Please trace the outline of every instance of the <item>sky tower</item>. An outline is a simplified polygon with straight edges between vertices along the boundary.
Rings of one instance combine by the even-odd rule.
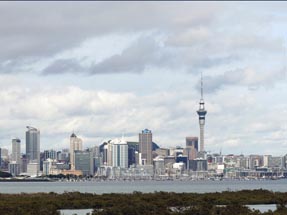
[[[199,111],[198,109],[197,113],[199,117],[200,134],[200,150],[198,151],[203,152],[205,151],[204,146],[204,130],[205,120],[205,116],[207,112],[204,107],[203,92],[203,85],[202,72],[201,74],[201,98],[199,104]]]

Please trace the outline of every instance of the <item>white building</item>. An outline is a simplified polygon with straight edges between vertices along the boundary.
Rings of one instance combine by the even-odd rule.
[[[27,175],[32,176],[30,177],[34,177],[39,176],[39,171],[38,166],[39,168],[39,163],[35,162],[38,160],[33,160],[35,161],[29,161],[31,162],[27,164]]]
[[[12,150],[11,161],[13,162],[17,162],[15,163],[20,164],[21,160],[21,154],[20,143],[21,143],[20,139],[16,138],[14,139],[12,139]]]
[[[9,167],[9,173],[13,175],[11,176],[15,176],[20,175],[20,164],[15,162],[16,161],[11,161],[13,162],[9,163],[8,169]]]
[[[70,156],[71,170],[75,170],[75,150],[83,151],[82,150],[82,139],[77,137],[73,132],[72,135],[70,137]]]
[[[48,158],[47,160],[43,161],[43,175],[55,175],[60,174],[60,170],[58,169],[57,168],[57,160],[55,160]]]
[[[115,167],[128,168],[128,146],[126,141],[122,138],[121,140],[116,139],[112,141],[112,166]]]

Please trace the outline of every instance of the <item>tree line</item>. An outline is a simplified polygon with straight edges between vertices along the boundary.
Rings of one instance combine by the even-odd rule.
[[[128,194],[117,193],[101,194],[101,195],[89,193],[71,192],[65,192],[61,194],[52,192],[48,193],[37,193],[29,194],[25,193],[17,194],[0,194],[0,207],[1,215],[37,215],[41,214],[50,215],[59,215],[59,209],[84,209],[93,208],[93,215],[150,215],[154,214],[159,215],[230,215],[234,214],[239,215],[287,215],[287,210],[286,206],[287,200],[287,193],[275,192],[260,189],[254,190],[230,191],[200,194],[198,193],[184,193],[162,192],[146,193],[136,192]],[[263,213],[259,211],[251,209],[245,206],[249,204],[276,204],[277,208],[274,212],[270,211]]]

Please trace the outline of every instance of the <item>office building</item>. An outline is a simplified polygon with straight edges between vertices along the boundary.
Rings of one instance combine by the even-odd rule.
[[[28,162],[29,163],[34,163],[32,164],[38,163],[38,171],[40,168],[40,131],[37,129],[33,127],[27,126],[28,131],[26,131],[26,154]]]
[[[78,151],[82,151],[82,139],[77,137],[73,132],[70,137],[70,158],[71,170],[75,170],[75,153],[76,149]]]
[[[44,160],[47,160],[49,158],[53,160],[56,160],[57,158],[57,152],[54,150],[44,150]]]
[[[138,158],[137,154],[138,156],[139,147],[139,143],[137,142],[131,142],[127,141],[128,147],[128,166],[134,165],[138,164]]]
[[[94,168],[93,153],[90,151],[84,151],[76,150],[74,151],[75,159],[75,170],[79,170],[82,171],[83,175],[87,175],[86,176],[90,175],[94,175]]]
[[[139,133],[139,152],[141,155],[140,165],[152,165],[152,134],[151,130],[145,129],[141,131],[143,132],[141,133]]]
[[[27,164],[27,173],[29,176],[34,177],[39,176],[39,163],[31,161]]]
[[[112,146],[112,166],[115,167],[128,168],[128,145],[126,141],[122,138],[121,140],[116,139],[112,141],[113,145]]]
[[[70,159],[70,156],[69,149],[62,149],[62,151],[58,151],[57,154],[57,160],[65,163],[69,163]]]
[[[16,161],[11,161],[9,164],[9,169],[8,169],[10,174],[13,176],[17,176],[20,175],[20,163],[16,163]]]
[[[49,158],[48,158],[44,161],[43,162],[43,175],[55,175],[60,174],[60,169],[57,168],[57,161]]]
[[[1,156],[3,160],[8,160],[9,156],[7,155],[9,154],[8,149],[4,148],[2,148],[1,152]]]
[[[112,141],[110,140],[108,141],[103,143],[100,147],[100,153],[102,157],[102,164],[105,166],[112,166]]]
[[[164,160],[162,156],[160,156],[156,157],[154,160],[153,158],[154,167],[154,171],[155,175],[159,176],[160,175],[164,175],[165,173],[165,169]]]
[[[207,160],[200,158],[198,158],[194,160],[190,160],[189,163],[189,169],[193,171],[207,171]]]
[[[185,154],[186,154],[189,160],[193,160],[197,158],[198,148],[198,137],[186,137],[186,146],[184,155]]]
[[[21,162],[21,145],[20,147],[21,140],[18,138],[14,138],[16,139],[12,139],[12,151],[11,160],[12,162],[16,162],[18,164],[22,163]]]
[[[185,169],[188,169],[189,168],[188,164],[189,166],[189,161],[187,156],[183,156],[181,155],[177,157],[176,158],[175,162],[178,163],[184,163]]]

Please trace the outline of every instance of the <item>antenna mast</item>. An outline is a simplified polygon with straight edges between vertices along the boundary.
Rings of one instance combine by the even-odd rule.
[[[203,83],[202,70],[201,73],[201,98],[203,101]]]

